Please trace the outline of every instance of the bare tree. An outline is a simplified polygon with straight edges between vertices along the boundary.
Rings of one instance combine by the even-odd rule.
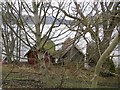
[[[98,80],[98,77],[100,73],[101,68],[107,57],[109,57],[110,54],[114,49],[120,41],[120,32],[118,32],[118,33],[110,45],[101,56],[96,66],[93,79],[92,80],[92,86],[90,87],[95,88],[97,87]]]
[[[0,60],[2,60],[2,42],[1,42],[2,41],[2,37],[0,37]],[[1,32],[2,31],[2,27],[1,26],[2,25],[2,18],[0,14],[0,21],[1,21],[0,23],[0,36],[2,35],[2,32]],[[1,13],[0,13],[1,14]]]
[[[106,58],[106,56],[104,60],[103,58],[105,54],[107,54],[107,58],[109,58],[109,55],[116,45],[117,45],[118,41],[117,40],[115,45],[113,44],[114,42],[110,45],[110,43],[112,39],[112,35],[119,24],[120,17],[119,8],[120,2],[101,2],[103,1],[91,3],[89,2],[77,2],[74,0],[74,5],[70,13],[69,10],[61,9],[60,10],[67,16],[73,19],[73,23],[70,24],[72,25],[66,25],[71,29],[69,30],[76,31],[78,33],[78,37],[82,35],[86,41],[88,46],[86,54],[88,54],[85,56],[89,57],[87,59],[88,63],[90,59],[94,61],[91,63],[95,63],[95,66],[97,63],[95,74],[99,75],[99,72],[100,68],[103,64],[103,62],[105,63]],[[85,37],[86,33],[90,32],[88,33],[90,33],[92,40],[91,39],[92,43],[91,46],[90,43]],[[118,40],[119,35],[117,35],[116,37]],[[107,48],[111,48],[109,52]],[[92,49],[89,51],[90,47]],[[94,42],[96,43],[93,44],[93,42]],[[89,10],[89,11],[87,10],[88,8]],[[93,84],[94,87],[95,84]],[[100,62],[97,61],[99,60]],[[102,62],[101,64],[99,63]],[[56,8],[58,8],[57,6]],[[109,65],[108,63],[107,65]],[[94,80],[96,80],[95,78]],[[94,81],[92,82],[94,83]]]
[[[3,14],[3,12],[2,15],[3,19],[3,23],[4,29],[2,31],[2,36],[4,44],[4,46],[7,57],[6,60],[7,58],[8,62],[9,62],[13,61],[11,60],[13,57],[13,53],[15,45],[15,39],[13,33],[13,32],[8,29],[9,27],[5,24],[4,19],[4,18],[8,19],[6,18],[10,18],[6,21],[9,22],[12,27],[12,25],[10,15],[8,13],[10,12],[9,7],[3,7],[5,8],[1,10],[3,11],[2,12],[4,11],[2,10],[6,10],[6,13]],[[3,17],[4,14],[6,14],[6,17]]]
[[[34,0],[30,3],[29,4],[25,1],[18,0],[17,2],[9,2],[3,3],[3,8],[2,15],[4,24],[3,33],[3,37],[4,45],[6,50],[5,51],[7,55],[6,55],[7,57],[10,56],[10,57],[15,54],[12,52],[16,50],[16,55],[18,59],[19,60],[20,60],[21,44],[24,44],[25,46],[30,48],[35,47],[36,50],[39,51],[43,50],[46,43],[49,39],[59,40],[58,39],[58,37],[60,37],[68,32],[66,29],[65,32],[63,27],[63,30],[60,30],[59,26],[63,24],[64,17],[63,12],[61,15],[61,11],[58,9],[53,9],[51,6],[51,2],[44,2],[34,1]],[[40,71],[42,71],[42,74],[45,74],[48,85],[49,87],[49,81],[48,70],[45,65],[45,62],[42,60],[43,56],[43,55],[38,53],[38,61],[40,65]],[[59,3],[59,8],[61,8],[62,7],[62,3]],[[48,21],[48,19],[49,15],[52,21]],[[48,26],[46,31],[46,26],[49,22],[49,28]],[[12,42],[8,44],[9,38],[11,41]],[[46,40],[41,39],[45,37],[48,37],[44,39]],[[15,46],[13,48],[9,47],[11,46]],[[9,60],[11,61],[10,58],[6,58]],[[60,44],[59,42],[58,46]],[[8,50],[9,48],[10,50],[10,51]],[[61,18],[59,17],[62,16]],[[57,36],[56,34],[57,31]],[[54,45],[53,47],[55,47]],[[52,48],[51,46],[50,48]]]
[[[119,22],[119,13],[118,5],[119,7],[119,2],[96,2],[92,3],[88,2],[81,2],[81,3],[74,1],[75,8],[74,6],[71,12],[73,13],[68,12],[69,10],[68,11],[61,9],[62,12],[67,16],[75,20],[74,21],[70,26],[69,25],[70,30],[78,32],[81,35],[85,36],[88,31],[93,39],[91,40],[95,42],[95,46],[93,48],[90,52],[88,50],[88,62],[89,60],[89,59],[93,59],[94,63],[97,63],[98,60],[101,55],[106,49],[108,47],[111,40],[112,32],[113,34],[114,30],[118,24]],[[93,50],[96,51],[97,52],[93,52],[93,55],[90,55]],[[78,27],[76,30],[75,27]],[[87,10],[88,8],[89,10],[89,11]],[[89,42],[87,41],[86,41],[87,43]],[[90,47],[92,47],[91,45]]]

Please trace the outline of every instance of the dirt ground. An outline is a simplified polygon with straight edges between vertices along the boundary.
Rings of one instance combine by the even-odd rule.
[[[77,71],[76,67],[71,66],[67,67],[57,66],[51,66],[53,67],[49,68],[47,74],[46,72],[44,73],[39,69],[39,65],[35,65],[21,64],[5,64],[3,65],[2,66],[2,82],[3,88],[89,88],[91,85],[91,81],[93,77],[94,70],[90,70],[90,71],[83,69],[85,68],[79,68]],[[117,88],[119,86],[118,77],[118,76],[110,77],[99,77],[99,80],[98,87],[111,88]]]

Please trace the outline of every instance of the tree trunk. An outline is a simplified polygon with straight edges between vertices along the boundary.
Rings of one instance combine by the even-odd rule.
[[[1,35],[2,31],[1,33],[2,29],[0,24],[0,62],[2,59],[2,40],[1,36],[3,35]]]
[[[2,19],[1,12],[0,13],[0,62],[2,59],[2,26],[1,28],[2,23]]]
[[[97,63],[96,68],[95,66],[95,71],[94,76],[92,82],[92,86],[90,87],[95,88],[97,87],[98,79],[101,68],[103,64],[110,54],[114,49],[116,47],[120,40],[120,33],[118,33],[110,45],[105,51],[102,55]]]

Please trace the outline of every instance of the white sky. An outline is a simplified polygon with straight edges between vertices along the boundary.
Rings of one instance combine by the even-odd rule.
[[[110,2],[108,1],[115,2],[119,2],[119,0],[76,0],[73,1],[79,2],[101,2],[99,1],[104,2]],[[25,0],[24,1],[28,2],[35,1],[39,1],[48,2],[52,2],[50,1],[54,2],[58,1],[59,2],[64,1],[71,2],[74,0]],[[14,1],[16,0],[0,0],[0,2],[7,2]],[[21,1],[22,1],[22,0],[21,0]]]
[[[59,40],[58,41],[56,39],[55,44],[61,43],[64,42],[69,37],[73,38],[75,36],[75,32],[72,32],[69,36],[66,35],[70,33],[70,31],[64,34],[65,34],[60,36],[60,37],[57,38],[60,39],[63,38],[62,40]],[[66,2],[71,2],[72,0],[52,0],[53,5],[56,5],[57,6],[57,2],[66,1]],[[90,40],[90,34],[89,33],[86,34],[86,37],[89,37]],[[30,4],[32,0],[24,0],[27,1],[27,3],[29,3]],[[76,0],[76,1],[90,1],[90,0]],[[61,47],[61,45],[56,47],[56,49],[59,49]],[[82,46],[85,46],[83,42],[78,44],[82,44]],[[45,33],[47,31],[47,28],[44,31],[43,33]],[[6,0],[6,1],[15,1],[15,0]],[[58,34],[60,31],[57,31],[56,34]],[[31,34],[35,38],[35,36]],[[47,0],[47,1],[50,1],[50,0]],[[19,6],[16,4],[16,6]],[[74,5],[73,3],[72,5]],[[67,19],[69,19],[68,17]],[[49,27],[49,24],[48,27]],[[35,0],[34,0],[35,1]],[[38,0],[39,1],[39,0]],[[44,0],[45,1],[45,0]],[[65,29],[64,29],[65,30]],[[64,38],[63,38],[64,37]],[[54,40],[54,39],[53,39]]]

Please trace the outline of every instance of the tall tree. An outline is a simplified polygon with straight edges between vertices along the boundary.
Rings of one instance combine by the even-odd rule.
[[[30,47],[31,48],[36,42],[37,50],[39,50],[44,47],[44,46],[46,42],[49,38],[54,39],[65,33],[63,32],[59,32],[59,34],[57,35],[54,34],[55,30],[53,32],[53,28],[58,27],[59,27],[62,21],[62,18],[58,25],[59,26],[55,25],[58,18],[59,11],[55,10],[52,10],[53,9],[50,6],[51,2],[47,3],[48,2],[40,2],[34,1],[30,4],[24,1],[18,0],[18,2],[7,2],[2,4],[3,9],[2,14],[3,19],[4,23],[4,31],[6,32],[8,31],[14,33],[14,35],[11,35],[12,37],[11,41],[12,40],[16,39],[15,40],[16,56],[19,57],[20,57],[20,54],[21,42],[25,44],[25,45]],[[49,15],[52,17],[50,27],[46,30],[45,31],[46,25],[49,21],[48,20]],[[43,44],[39,44],[41,43],[41,38],[43,37],[43,33],[46,38],[47,35],[47,37]],[[4,35],[4,33],[3,32],[3,37],[5,41],[6,41],[5,37],[9,39],[9,35]],[[5,31],[5,26],[7,27]],[[51,37],[52,33],[54,35]],[[24,40],[22,37],[25,37]],[[52,13],[51,14],[51,9],[52,11]],[[8,48],[9,44],[8,46],[6,46]],[[32,4],[32,8],[31,6]],[[5,44],[3,45],[5,46]],[[22,14],[23,13],[25,14]],[[31,23],[33,24],[30,24]],[[23,35],[24,33],[24,36]],[[8,55],[8,52],[7,53]]]
[[[7,57],[6,58],[8,62],[11,62],[13,57],[13,53],[15,45],[15,38],[13,32],[9,30],[9,28],[6,24],[4,20],[6,18],[8,23],[12,26],[10,27],[14,27],[12,25],[11,19],[12,19],[9,14],[10,10],[8,6],[4,6],[2,2],[2,9],[1,13],[2,11],[2,15],[4,30],[3,28],[2,32],[3,44],[4,42],[3,46],[4,46]],[[5,10],[7,11],[3,14],[3,11]],[[6,15],[6,16],[3,17],[3,15]],[[9,18],[9,19],[8,20],[8,18]],[[4,49],[3,48],[3,50],[4,50]]]
[[[67,10],[61,9],[61,10],[65,15],[73,19],[74,19],[72,24],[67,26],[71,29],[70,30],[78,32],[80,35],[81,36],[82,34],[84,38],[86,34],[87,33],[89,32],[92,38],[91,42],[92,41],[95,42],[95,46],[93,45],[94,44],[90,45],[89,41],[87,41],[89,48],[87,48],[88,54],[87,53],[88,58],[88,62],[91,59],[93,59],[94,63],[96,64],[101,55],[106,49],[109,45],[112,38],[112,35],[116,28],[116,27],[119,23],[120,18],[119,15],[119,2],[96,2],[92,3],[88,2],[77,2],[74,0],[74,5],[75,5],[71,11],[72,12],[65,11]],[[90,47],[91,47],[94,49],[89,52]],[[96,51],[92,53],[94,54],[92,55],[91,56],[91,51]],[[74,28],[78,27],[77,28],[77,29]],[[56,8],[58,8],[57,6]],[[88,10],[89,8],[89,12]],[[93,46],[95,47],[92,47]]]
[[[95,75],[97,74],[98,77],[100,70],[100,69],[105,61],[109,61],[105,59],[108,58],[110,54],[113,50],[116,45],[118,44],[119,39],[119,33],[115,38],[115,40],[113,40],[112,44],[110,44],[112,40],[113,37],[112,36],[115,31],[117,27],[120,23],[120,11],[119,6],[120,8],[120,2],[101,2],[103,1],[91,3],[89,2],[77,2],[74,0],[74,5],[70,13],[69,10],[61,9],[60,10],[68,17],[73,19],[73,23],[70,24],[72,25],[66,25],[71,29],[69,30],[75,31],[78,33],[78,37],[82,35],[85,39],[87,43],[88,49],[87,47],[86,55],[88,63],[92,62],[89,60],[92,60],[95,65],[97,64],[95,71]],[[90,32],[92,44],[85,38],[85,35]],[[93,82],[92,87],[96,86],[96,79],[94,79]],[[57,6],[56,8],[58,8]],[[70,7],[69,9],[71,9]],[[108,63],[107,65],[109,65]],[[115,41],[116,40],[118,41]]]
[[[119,31],[112,42],[101,56],[96,66],[93,79],[92,80],[92,86],[90,87],[95,88],[97,87],[97,85],[99,78],[98,79],[100,72],[101,68],[103,64],[107,58],[107,56],[108,58],[110,54],[118,44],[120,41],[120,33]]]
[[[0,60],[2,60],[2,37],[0,37]],[[2,29],[1,24],[2,26],[2,22],[1,11],[0,13],[0,36],[2,36]]]

